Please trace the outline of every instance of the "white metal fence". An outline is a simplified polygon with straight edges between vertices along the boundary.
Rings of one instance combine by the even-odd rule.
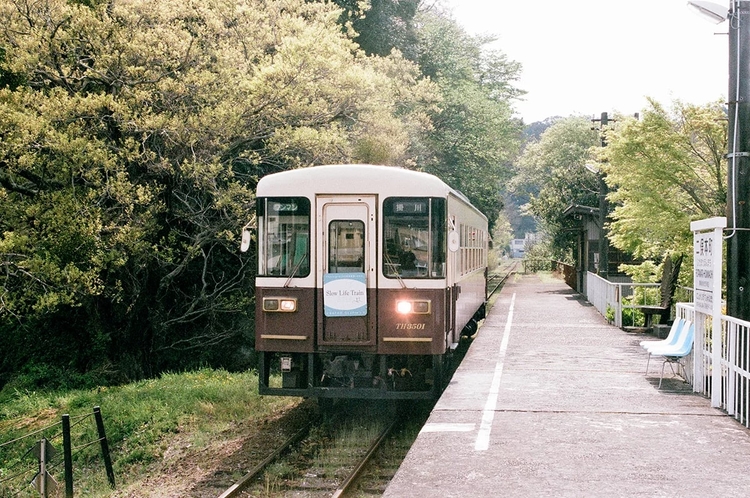
[[[750,339],[750,322],[722,315],[721,319],[720,348],[718,354],[720,365],[718,379],[712,379],[713,367],[712,334],[710,329],[711,321],[709,316],[697,314],[705,319],[698,319],[704,324],[703,347],[699,348],[696,343],[695,351],[702,351],[703,361],[700,362],[700,372],[696,367],[696,378],[699,374],[704,380],[703,385],[694,384],[694,390],[712,398],[716,400],[715,405],[725,410],[728,414],[733,416],[746,427],[750,427],[748,416],[750,409],[750,373],[749,369]],[[718,396],[713,392],[718,389]]]
[[[612,282],[594,273],[587,272],[586,296],[588,301],[596,307],[598,311],[617,327],[622,327],[629,324],[623,323],[623,311],[636,309],[640,306],[656,304],[654,300],[659,292],[660,283],[652,283]]]
[[[690,319],[695,325],[695,335],[693,353],[684,360],[684,375],[695,391],[711,399],[713,406],[723,409],[746,427],[750,428],[750,322],[723,315],[719,316],[720,333],[713,334],[713,317],[696,311],[692,303],[681,302],[675,305],[676,318]],[[658,284],[639,284],[610,282],[592,273],[587,273],[587,299],[604,316],[617,327],[623,327],[623,311],[631,308],[636,309],[641,304],[633,302],[636,287],[658,287]],[[714,370],[715,361],[719,362],[718,368]],[[712,348],[718,346],[716,351]]]

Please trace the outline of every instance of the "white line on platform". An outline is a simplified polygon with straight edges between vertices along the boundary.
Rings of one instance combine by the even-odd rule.
[[[475,443],[475,451],[484,451],[488,449],[489,445],[490,434],[499,392],[501,378],[504,366],[504,362],[508,345],[514,308],[516,294],[514,293],[512,297],[498,359],[488,397],[484,410],[478,436]]]
[[[470,432],[474,430],[477,424],[471,423],[428,423],[423,426],[420,432],[422,433],[435,432]]]

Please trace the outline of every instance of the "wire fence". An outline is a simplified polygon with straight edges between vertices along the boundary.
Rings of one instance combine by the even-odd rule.
[[[101,458],[110,486],[115,488],[115,479],[100,407],[96,406],[91,413],[72,417],[67,414],[63,414],[60,421],[37,430],[13,437],[0,444],[0,498],[39,496],[46,498],[52,496],[59,496],[58,492],[64,485],[64,497],[70,498],[74,497],[73,476],[73,462],[94,462]],[[83,424],[94,420],[94,426]],[[96,446],[98,451],[92,450]]]

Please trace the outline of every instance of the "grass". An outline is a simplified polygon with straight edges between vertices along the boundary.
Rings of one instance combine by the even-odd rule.
[[[27,453],[42,437],[46,437],[58,451],[53,459],[51,473],[63,489],[62,443],[60,421],[63,414],[70,414],[72,425],[74,483],[76,496],[108,496],[112,494],[105,472],[92,411],[95,406],[100,407],[112,456],[117,489],[131,487],[159,472],[159,466],[168,451],[174,452],[177,446],[183,453],[197,452],[208,447],[240,424],[261,420],[290,405],[289,398],[259,397],[256,373],[229,373],[225,371],[204,369],[180,374],[164,374],[159,378],[121,386],[82,391],[50,392],[22,392],[4,393],[0,405],[0,496],[39,496],[28,483],[38,469],[36,457]],[[28,437],[24,437],[36,431],[41,431]]]

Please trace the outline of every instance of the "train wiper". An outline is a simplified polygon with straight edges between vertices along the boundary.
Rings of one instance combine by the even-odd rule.
[[[402,289],[406,289],[407,287],[401,276],[399,272],[395,270],[396,269],[395,265],[386,252],[383,253],[387,264],[391,266],[392,269],[393,267],[395,272],[395,276],[399,282],[402,288]]]
[[[307,256],[307,252],[305,252],[298,262],[296,264],[293,269],[291,273],[285,282],[283,286],[283,288],[287,288],[294,277],[304,261]]]

